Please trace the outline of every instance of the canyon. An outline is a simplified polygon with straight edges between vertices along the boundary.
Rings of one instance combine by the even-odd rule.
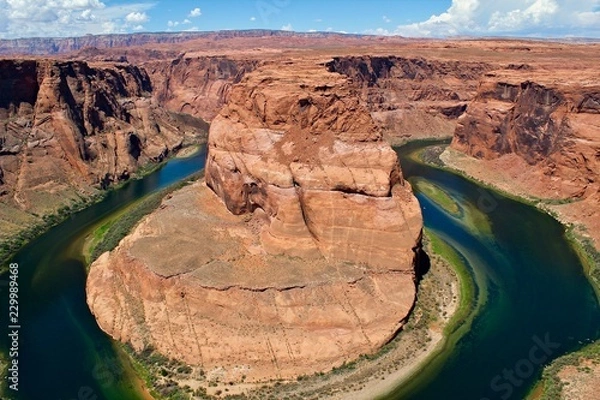
[[[0,61],[0,198],[4,233],[14,233],[20,225],[64,204],[64,199],[82,197],[134,175],[141,166],[160,161],[178,149],[206,138],[204,120],[211,122],[205,180],[172,195],[112,251],[101,256],[91,268],[87,289],[89,305],[103,330],[139,350],[152,346],[162,353],[206,369],[211,379],[264,382],[327,370],[379,349],[402,328],[415,300],[421,221],[418,205],[388,143],[397,144],[416,139],[452,137],[452,144],[441,156],[446,165],[549,209],[581,236],[600,248],[600,88],[597,81],[598,45],[536,41],[482,40],[433,41],[335,35],[266,34],[254,33],[212,35],[83,39],[52,46],[39,42],[0,44],[9,53],[52,54],[53,60],[27,57]]]

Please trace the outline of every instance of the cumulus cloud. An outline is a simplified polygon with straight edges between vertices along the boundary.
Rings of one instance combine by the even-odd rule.
[[[250,16],[250,21],[255,21],[256,19],[256,17],[252,16],[251,18]]]
[[[504,0],[500,2],[495,0],[453,0],[451,5],[445,12],[432,16],[424,21],[398,26],[394,29],[375,28],[365,32],[374,34],[431,37],[442,37],[463,35],[476,36],[515,35],[548,37],[558,37],[571,35],[600,37],[600,0]]]
[[[384,15],[382,18],[385,23],[390,23],[391,21],[392,20],[388,17]]]
[[[194,8],[193,11],[192,9],[188,15],[189,18],[193,18],[198,17],[202,15],[201,10],[200,8]]]
[[[286,31],[292,31],[293,29],[292,25],[290,24],[292,23],[288,23],[288,24],[282,26],[281,29],[281,30]]]
[[[150,20],[145,12],[153,7],[154,3],[133,3],[109,6],[99,0],[0,0],[0,38],[5,39],[9,38],[43,36],[78,36],[87,34],[124,33],[143,29],[142,24]]]
[[[131,23],[136,23],[138,24],[143,23],[148,21],[149,19],[148,15],[144,12],[132,12],[128,14],[127,14],[125,18],[126,22]]]

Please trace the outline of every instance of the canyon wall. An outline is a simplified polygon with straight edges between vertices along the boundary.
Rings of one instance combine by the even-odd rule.
[[[154,96],[161,105],[167,109],[175,112],[188,114],[208,121],[212,120],[223,106],[232,85],[240,82],[244,74],[255,69],[258,64],[258,60],[248,59],[238,59],[221,56],[197,56],[193,54],[182,54],[172,60],[165,60],[143,63],[144,69],[149,73],[154,89]]]
[[[417,275],[415,271],[422,224],[420,209],[408,183],[403,180],[396,155],[381,134],[346,76],[330,72],[316,60],[292,60],[264,63],[232,87],[227,104],[212,121],[209,137],[205,184],[199,183],[171,196],[110,254],[106,253],[92,265],[87,283],[88,303],[103,330],[139,350],[151,345],[162,353],[201,367],[209,380],[257,382],[325,371],[366,353],[372,353],[390,340],[403,325],[415,301]]]
[[[152,86],[149,76],[143,69],[127,64],[20,60],[0,60],[0,198],[4,207],[12,207],[20,212],[42,215],[73,199],[90,194],[94,187],[106,187],[110,184],[128,178],[141,165],[162,160],[174,150],[189,142],[197,142],[205,128],[199,120],[164,111],[151,96]]]
[[[88,48],[109,49],[118,49],[122,51],[128,48],[138,48],[142,47],[153,48],[189,48],[200,42],[202,48],[231,48],[236,47],[237,42],[241,42],[241,48],[247,50],[248,46],[254,45],[258,42],[263,46],[267,46],[273,42],[279,40],[284,42],[301,43],[305,46],[314,46],[316,41],[329,41],[329,44],[344,41],[349,42],[372,41],[372,35],[345,35],[334,32],[297,32],[277,30],[253,29],[247,30],[234,30],[195,32],[174,32],[92,35],[88,35],[80,37],[32,38],[6,39],[0,41],[0,54],[19,55],[57,55],[75,52]],[[280,42],[276,46],[282,47]]]
[[[590,72],[558,71],[551,73],[495,73],[482,80],[476,98],[468,105],[467,112],[460,119],[452,144],[452,148],[480,160],[480,166],[470,167],[455,165],[480,178],[494,183],[506,190],[528,197],[540,199],[556,212],[566,222],[581,224],[586,227],[582,233],[600,243],[600,214],[598,205],[600,201],[600,85]]]
[[[343,74],[351,78],[354,85],[359,88],[360,97],[371,113],[378,125],[382,127],[387,140],[393,143],[403,141],[410,138],[439,137],[449,137],[454,133],[457,118],[463,114],[468,104],[475,96],[480,78],[488,71],[497,67],[485,62],[478,62],[426,59],[422,57],[371,56],[359,57],[335,57],[327,65],[330,71]]]

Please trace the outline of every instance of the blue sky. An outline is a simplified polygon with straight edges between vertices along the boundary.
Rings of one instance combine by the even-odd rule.
[[[200,31],[230,29],[278,29],[300,31],[330,31],[365,34],[398,35],[417,37],[475,36],[600,37],[600,0],[351,0],[178,0],[143,0],[135,1],[113,0],[0,0],[0,38],[11,38],[37,36],[76,36],[88,34],[174,31]]]

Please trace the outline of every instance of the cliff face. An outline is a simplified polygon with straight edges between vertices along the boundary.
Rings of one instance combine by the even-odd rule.
[[[462,115],[466,108],[466,104],[475,96],[479,79],[488,71],[494,67],[490,64],[482,62],[450,61],[429,59],[418,57],[411,58],[391,56],[386,57],[365,56],[361,57],[336,57],[327,64],[330,71],[343,74],[351,78],[354,85],[360,88],[360,95],[376,122],[383,128],[387,139],[393,142],[408,137],[416,138],[423,137],[451,136],[455,130],[457,118]]]
[[[589,70],[581,71],[564,71],[556,70],[550,75],[492,74],[481,83],[477,96],[468,106],[466,114],[460,118],[451,147],[476,158],[476,162],[449,155],[447,161],[482,180],[488,181],[508,191],[524,196],[539,199],[555,212],[561,220],[578,225],[578,232],[600,244],[600,87]]]
[[[154,95],[161,105],[171,111],[188,114],[208,120],[212,120],[217,114],[224,104],[232,85],[240,82],[245,73],[252,71],[259,61],[246,59],[241,60],[218,56],[214,57],[188,55],[184,54],[171,61],[160,61],[143,64],[150,76],[155,90]]]
[[[328,71],[316,62],[293,60],[262,65],[232,88],[227,105],[212,122],[209,138],[205,185],[200,183],[176,194],[146,220],[110,254],[105,254],[92,265],[88,281],[88,302],[101,327],[116,339],[131,342],[137,350],[151,345],[163,353],[203,367],[209,379],[257,381],[298,376],[326,370],[379,348],[401,328],[415,300],[415,250],[420,245],[421,217],[419,205],[408,184],[402,178],[395,152],[383,141],[367,110],[362,106],[346,77]]]
[[[534,169],[540,170],[545,176],[559,179],[565,183],[559,196],[586,197],[597,192],[600,170],[600,85],[579,86],[547,85],[526,81],[488,79],[481,84],[476,98],[468,107],[466,115],[460,119],[452,145],[456,149],[478,158],[492,160],[511,153],[518,156]]]
[[[14,206],[21,210],[43,214],[64,201],[87,191],[93,186],[103,186],[127,178],[141,165],[151,161],[159,161],[186,141],[198,140],[202,129],[196,122],[162,110],[150,96],[152,88],[148,75],[140,68],[125,64],[89,64],[82,62],[35,61],[2,60],[0,66],[0,196],[4,203]]]
[[[372,36],[344,35],[333,32],[320,32],[300,33],[289,31],[257,29],[235,30],[196,32],[148,33],[89,35],[78,37],[54,38],[25,38],[5,40],[0,40],[0,54],[25,55],[55,55],[77,51],[87,48],[110,49],[120,49],[145,47],[150,48],[160,47],[169,48],[177,47],[190,49],[190,42],[201,42],[200,48],[210,48],[219,47],[228,49],[236,46],[237,42],[242,42],[240,48],[245,50],[259,42],[264,46],[273,45],[273,40],[290,41],[292,45],[296,42],[309,42],[308,46],[314,46],[315,41],[330,40],[330,43],[338,44],[343,41],[355,43],[360,40],[371,40]],[[225,45],[219,46],[219,42]],[[275,47],[281,47],[280,43]]]

